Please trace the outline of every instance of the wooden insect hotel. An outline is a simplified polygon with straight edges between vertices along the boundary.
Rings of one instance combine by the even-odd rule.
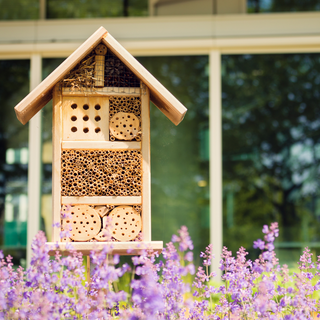
[[[107,242],[104,231],[107,221],[111,226],[111,237],[108,242],[113,241],[113,251],[124,255],[129,248],[133,253],[142,248],[142,244],[151,249],[160,251],[163,245],[161,241],[151,241],[150,166],[150,100],[177,126],[183,118],[187,109],[165,88],[127,51],[102,27],[101,27],[15,107],[16,114],[21,123],[25,124],[53,98],[53,222],[61,224],[62,230],[68,223],[70,230],[70,238],[60,238],[60,228],[54,228],[52,242],[57,243],[62,251],[66,246],[66,242],[71,241],[74,248],[86,254],[93,249],[99,249]],[[70,212],[65,219],[64,211]]]

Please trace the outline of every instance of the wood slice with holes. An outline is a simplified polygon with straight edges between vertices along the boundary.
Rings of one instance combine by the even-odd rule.
[[[96,236],[99,232],[101,228],[101,220],[99,215],[94,209],[87,205],[80,205],[76,206],[72,206],[70,211],[71,215],[71,220],[66,219],[63,223],[70,223],[72,228],[70,238],[75,241],[87,241],[91,239]]]
[[[110,212],[110,216],[112,219],[112,235],[116,240],[123,241],[129,241],[135,239],[141,230],[141,216],[130,206],[118,206]]]
[[[135,138],[135,137],[139,135],[140,127],[140,122],[138,118],[132,113],[118,112],[111,118],[110,123],[110,132],[116,139],[121,140],[131,140]]]

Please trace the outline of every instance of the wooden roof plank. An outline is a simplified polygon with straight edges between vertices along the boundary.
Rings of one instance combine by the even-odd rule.
[[[176,125],[177,125],[182,121],[187,110],[178,99],[175,98],[158,80],[135,59],[127,50],[108,33],[101,39],[111,51],[139,78],[142,80],[149,89],[151,93],[151,101]]]
[[[38,111],[42,109],[47,102],[51,100],[52,94],[52,90],[55,84],[61,80],[68,72],[74,68],[79,61],[83,58],[100,42],[102,37],[107,33],[106,28],[101,27],[90,37],[45,79],[32,91],[15,107],[15,111],[18,119],[22,124],[26,124]]]

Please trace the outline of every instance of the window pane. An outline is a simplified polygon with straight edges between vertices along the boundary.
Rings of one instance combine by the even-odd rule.
[[[317,252],[320,245],[320,196],[319,192],[320,136],[319,86],[320,82],[320,54],[280,54],[278,55],[236,55],[222,56],[223,135],[223,177],[224,199],[224,244],[235,252],[241,244],[248,249],[252,248],[252,241],[261,236],[262,225],[277,220],[280,224],[280,233],[277,248],[281,263],[291,263],[298,260],[298,256],[306,244]],[[252,257],[258,253],[251,252]]]
[[[0,60],[0,103],[1,101],[0,116],[1,121],[0,130],[0,222],[0,245],[5,254],[10,254],[14,259],[15,264],[25,264],[26,252],[27,210],[27,182],[28,160],[28,125],[23,126],[17,119],[13,108],[29,91],[29,72],[30,64],[29,60]]]
[[[172,236],[182,224],[187,226],[195,245],[195,260],[199,257],[200,250],[204,250],[209,241],[209,164],[208,139],[209,135],[208,126],[208,76],[207,72],[208,56],[187,56],[171,57],[149,57],[139,58],[140,62],[170,91],[188,108],[185,118],[177,127],[168,120],[155,106],[151,105],[151,163],[152,183],[151,187],[152,193],[152,240],[163,240],[164,244],[170,241]]]
[[[249,13],[268,12],[294,12],[315,11],[320,11],[320,0],[247,0],[247,10]]]
[[[39,17],[39,0],[12,0],[8,1],[4,0],[0,0],[0,20],[31,20],[38,19]]]
[[[148,16],[148,0],[126,0],[122,1],[116,0],[101,0],[89,1],[75,0],[71,1],[59,0],[47,0],[47,18],[51,19],[80,18],[114,17],[129,16]]]
[[[48,241],[51,241],[52,231],[52,100],[42,109],[42,165],[42,193],[41,210],[41,214],[43,218],[43,222],[42,229],[45,231]],[[50,59],[43,59],[43,67],[42,78],[45,78],[62,63],[66,59],[60,58],[54,58]]]

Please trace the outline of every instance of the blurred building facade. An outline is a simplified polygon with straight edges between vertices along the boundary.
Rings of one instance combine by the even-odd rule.
[[[296,261],[302,247],[309,245],[316,253],[320,246],[320,113],[318,109],[320,94],[320,1],[312,0],[307,1],[237,0],[108,0],[90,1],[40,0],[15,0],[10,2],[0,1],[0,96],[2,121],[0,136],[0,248],[14,256],[16,263],[26,263],[26,251],[35,233],[42,228],[51,237],[51,136],[52,107],[49,103],[29,124],[23,126],[16,120],[13,107],[99,27],[103,26],[174,94],[189,109],[184,121],[176,128],[151,105],[152,209],[153,239],[168,242],[172,234],[182,225],[187,226],[194,241],[197,254],[209,243],[213,243],[215,257],[219,255],[224,244],[234,251],[243,244],[249,251],[253,240],[260,236],[262,225],[275,221],[280,222],[280,237],[276,248],[282,263]],[[250,257],[255,258],[258,253],[250,250]],[[214,267],[217,271],[217,257]]]

